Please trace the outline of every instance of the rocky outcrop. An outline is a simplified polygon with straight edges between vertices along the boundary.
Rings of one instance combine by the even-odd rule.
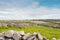
[[[34,32],[33,34],[29,33],[25,34],[24,31],[17,32],[13,30],[9,30],[9,31],[1,33],[0,34],[0,40],[37,40],[35,39],[42,40],[48,40],[48,39],[44,37],[39,33]]]
[[[36,25],[36,24],[29,22],[31,23],[23,22],[0,22],[0,27],[3,27],[1,26],[6,27],[18,27],[22,26],[26,27]]]

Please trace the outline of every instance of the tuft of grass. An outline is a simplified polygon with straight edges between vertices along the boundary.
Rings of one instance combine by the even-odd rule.
[[[18,27],[12,27],[8,26],[10,27],[0,27],[0,33],[3,32],[7,32],[5,31],[12,30],[19,31],[24,30],[26,34],[27,33],[30,32],[31,33],[35,32],[39,33],[44,36],[51,40],[53,37],[59,39],[60,37],[60,29],[55,28],[51,28],[43,26],[35,26],[23,27],[24,26]]]

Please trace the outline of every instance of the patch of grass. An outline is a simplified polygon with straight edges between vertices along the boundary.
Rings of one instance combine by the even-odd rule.
[[[5,32],[9,30],[14,30],[19,31],[24,30],[26,34],[27,33],[30,32],[31,33],[35,32],[39,33],[44,36],[51,40],[54,36],[55,38],[59,39],[60,37],[60,29],[52,28],[47,27],[43,26],[36,26],[24,27],[20,26],[22,27],[0,27],[0,33],[3,32]]]

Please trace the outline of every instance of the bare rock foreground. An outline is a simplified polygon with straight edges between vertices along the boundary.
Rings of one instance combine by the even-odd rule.
[[[33,34],[28,33],[26,34],[25,35],[24,31],[17,32],[13,30],[9,30],[9,31],[1,33],[0,34],[0,40],[49,40],[45,37],[44,37],[39,33],[34,32]],[[52,40],[56,40],[54,37]]]

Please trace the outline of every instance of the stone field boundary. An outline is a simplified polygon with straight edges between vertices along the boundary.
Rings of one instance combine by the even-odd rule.
[[[0,34],[0,40],[50,40],[48,39],[47,38],[43,36],[39,33],[34,32],[33,34],[29,33],[26,33],[25,35],[24,31],[17,32],[13,30],[9,30],[9,31],[1,33]],[[52,40],[56,40],[56,38],[52,38]]]

